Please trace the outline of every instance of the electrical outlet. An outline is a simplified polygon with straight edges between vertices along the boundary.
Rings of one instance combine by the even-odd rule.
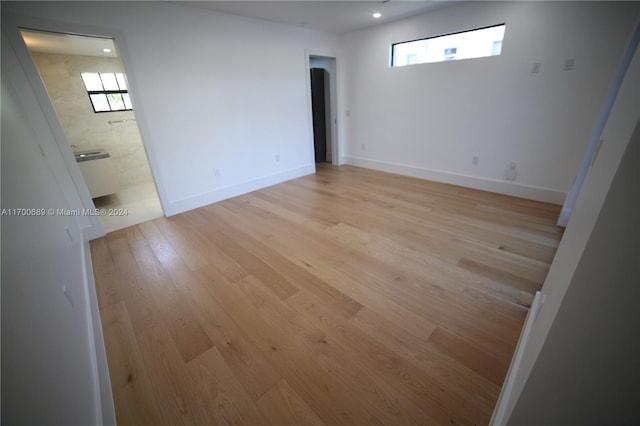
[[[214,168],[214,172],[213,170],[214,176],[219,176],[220,174],[220,170],[218,168]]]
[[[365,148],[365,144],[363,144],[365,143],[361,144],[361,150],[363,150],[364,152]]]
[[[276,154],[275,159],[276,162],[280,162],[280,155],[278,154]]]
[[[515,180],[517,176],[517,172],[516,168],[517,166],[515,162],[512,162],[508,164],[506,169],[504,173],[504,179],[507,180]]]
[[[479,163],[479,158],[478,156],[474,156],[472,159],[472,165],[478,165]]]

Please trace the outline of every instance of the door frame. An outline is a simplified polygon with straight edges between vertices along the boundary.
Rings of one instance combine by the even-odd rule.
[[[594,163],[603,142],[601,137],[612,109],[625,77],[627,71],[630,66],[636,51],[640,43],[640,20],[635,25],[630,41],[628,43],[608,91],[597,120],[582,161],[573,185],[565,200],[562,210],[557,222],[558,226],[565,227],[567,226],[581,189],[589,169]]]
[[[317,57],[327,59],[333,62],[335,66],[335,71],[334,75],[330,75],[329,82],[330,86],[329,90],[332,95],[335,93],[335,101],[330,102],[330,107],[331,115],[330,119],[331,127],[331,163],[335,165],[343,165],[342,144],[343,136],[342,131],[344,126],[341,125],[338,112],[342,110],[341,103],[342,98],[340,93],[341,69],[338,54],[332,51],[305,49],[305,75],[307,98],[308,117],[310,141],[310,161],[315,165],[313,126],[312,104],[311,93],[311,79],[310,74],[311,66],[310,62],[312,57]]]
[[[131,69],[126,41],[122,33],[114,29],[36,18],[8,13],[2,15],[2,31],[15,51],[18,60],[41,108],[55,139],[55,147],[47,147],[57,150],[64,164],[48,159],[54,174],[61,177],[60,181],[66,197],[72,208],[96,209],[83,177],[78,166],[57,113],[35,63],[19,31],[24,29],[92,37],[109,38],[114,40],[123,69],[129,83],[129,94],[135,107],[136,120],[155,186],[164,212],[167,199],[163,184],[158,178],[157,168],[153,149],[145,141],[150,140],[142,106],[135,102],[136,96],[137,79]],[[86,240],[91,240],[106,235],[98,216],[78,216],[79,224]],[[73,189],[62,183],[70,179],[73,184]]]

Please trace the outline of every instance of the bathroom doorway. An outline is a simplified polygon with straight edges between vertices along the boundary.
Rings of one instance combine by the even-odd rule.
[[[139,130],[129,92],[128,82],[113,39],[30,30],[21,30],[22,36],[50,97],[96,209],[101,213],[100,220],[106,233],[162,216],[164,214]]]

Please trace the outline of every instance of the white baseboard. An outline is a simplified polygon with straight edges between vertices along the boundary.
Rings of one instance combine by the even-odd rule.
[[[383,161],[367,159],[356,157],[345,156],[343,159],[345,164],[403,175],[487,191],[507,195],[545,202],[562,205],[566,197],[566,192],[552,189],[526,185],[510,181],[496,180],[424,168]]]
[[[525,350],[529,339],[533,332],[533,328],[539,312],[545,300],[545,295],[539,291],[537,291],[524,323],[507,375],[489,424],[492,426],[501,426],[506,425],[508,420],[511,415],[516,402],[521,393],[527,377],[520,376]]]
[[[93,371],[95,414],[95,424],[102,426],[116,426],[116,421],[115,408],[114,403],[102,327],[98,304],[91,259],[89,242],[86,238],[82,244],[82,255],[84,279],[86,287],[86,298],[85,302],[87,310],[87,318],[92,369]]]
[[[315,173],[315,164],[313,164],[289,170],[272,175],[263,177],[253,180],[225,187],[209,192],[179,200],[169,202],[165,209],[166,216],[170,216],[230,198],[248,193],[257,190],[293,179]]]
[[[561,212],[557,222],[557,225],[566,228],[567,226],[572,213],[572,208],[570,208],[566,206],[564,206]]]
[[[102,237],[106,235],[104,230],[101,225],[98,226],[94,224],[93,225],[81,228],[85,241],[90,241]]]

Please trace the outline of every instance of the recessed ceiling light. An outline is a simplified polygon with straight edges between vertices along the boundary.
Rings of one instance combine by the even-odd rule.
[[[374,12],[372,16],[377,19],[381,17],[382,16],[381,13],[377,12]]]
[[[112,50],[109,48],[104,48],[103,51],[105,53],[111,53]]]

